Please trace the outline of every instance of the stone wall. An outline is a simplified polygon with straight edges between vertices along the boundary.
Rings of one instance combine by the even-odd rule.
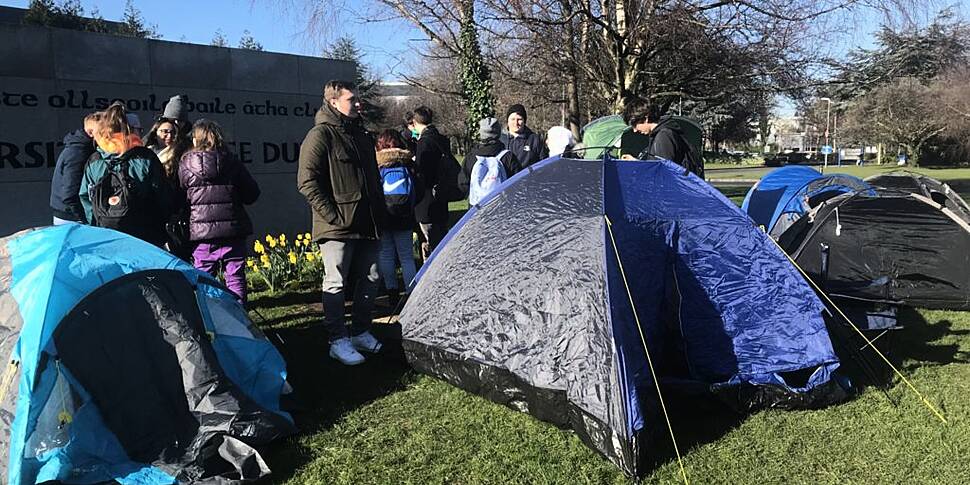
[[[322,87],[329,79],[352,78],[354,66],[349,62],[300,56],[123,37],[67,30],[9,25],[0,25],[0,128],[0,237],[25,228],[51,224],[49,204],[50,182],[65,133],[80,128],[83,116],[121,98],[141,119],[145,132],[173,94],[186,94],[191,102],[189,119],[210,118],[222,124],[233,147],[260,184],[263,196],[250,210],[258,234],[309,230],[309,209],[294,185],[300,143],[313,123],[313,116],[321,101]]]

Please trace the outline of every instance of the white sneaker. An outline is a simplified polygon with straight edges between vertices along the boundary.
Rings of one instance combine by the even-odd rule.
[[[350,339],[354,348],[360,351],[363,351],[371,353],[375,353],[379,352],[383,345],[369,332],[365,332]]]
[[[346,365],[351,366],[363,363],[365,359],[354,347],[350,338],[345,337],[337,340],[331,343],[329,353],[330,357],[335,359]]]

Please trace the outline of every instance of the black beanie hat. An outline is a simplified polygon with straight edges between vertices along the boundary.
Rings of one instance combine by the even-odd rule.
[[[521,104],[513,104],[507,109],[506,118],[514,113],[518,114],[525,120],[527,120],[527,115],[525,107]]]

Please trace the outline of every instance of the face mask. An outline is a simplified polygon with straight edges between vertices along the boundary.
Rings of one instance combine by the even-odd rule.
[[[412,138],[416,139],[419,138],[419,134],[417,130],[415,129],[411,129],[410,131],[412,135]]]

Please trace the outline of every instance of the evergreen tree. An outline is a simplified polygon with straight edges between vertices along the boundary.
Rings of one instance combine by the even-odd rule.
[[[239,41],[238,47],[244,49],[254,50],[259,51],[263,51],[263,45],[254,38],[249,30],[244,30],[242,36]]]
[[[467,107],[467,113],[466,124],[469,135],[474,134],[477,129],[478,121],[484,118],[494,116],[495,99],[492,93],[491,73],[483,57],[478,39],[477,24],[474,18],[474,0],[463,0],[461,4],[461,21],[459,37],[459,77],[462,95],[462,99]]]
[[[217,29],[211,41],[210,40],[210,45],[218,47],[229,47],[229,43],[222,30],[223,29]]]
[[[134,5],[132,0],[126,0],[122,21],[122,25],[118,33],[120,35],[139,38],[145,38],[154,39],[160,37],[157,31],[157,26],[153,25],[148,25],[142,17],[141,13]]]
[[[362,114],[366,120],[376,124],[384,120],[386,116],[386,109],[378,103],[381,96],[379,79],[374,73],[371,67],[362,61],[363,55],[352,38],[344,36],[339,38],[322,53],[324,57],[333,59],[353,62],[355,67],[354,77],[351,81],[357,86],[357,95],[361,104]]]

